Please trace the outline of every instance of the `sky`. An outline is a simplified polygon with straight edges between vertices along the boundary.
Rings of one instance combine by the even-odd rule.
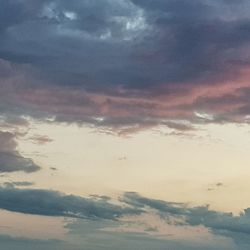
[[[169,250],[246,250],[250,248],[250,194],[249,189],[250,167],[250,82],[250,1],[246,0],[24,0],[0,0],[0,250]]]

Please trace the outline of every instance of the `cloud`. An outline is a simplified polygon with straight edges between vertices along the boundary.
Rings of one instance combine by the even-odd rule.
[[[248,245],[250,242],[246,240],[250,233],[250,216],[249,208],[245,209],[240,215],[234,215],[231,213],[220,212],[209,209],[209,206],[191,207],[186,204],[180,203],[169,202],[147,198],[131,192],[124,194],[120,201],[120,205],[116,205],[107,197],[103,198],[93,197],[88,198],[72,195],[67,195],[56,191],[37,189],[19,189],[12,186],[2,186],[0,189],[0,208],[10,211],[31,214],[51,216],[58,216],[69,217],[93,220],[105,219],[113,221],[119,221],[119,217],[134,216],[151,213],[152,209],[158,212],[161,218],[166,222],[178,227],[193,226],[193,227],[202,226],[209,229],[215,234],[232,238],[237,241],[239,237],[244,238]]]
[[[40,170],[40,167],[34,163],[31,159],[22,157],[19,153],[15,152],[16,153],[12,153],[0,152],[0,172],[10,172],[23,171],[27,173],[31,173]]]
[[[0,112],[9,117],[31,116],[36,119],[45,119],[53,116],[57,122],[85,123],[119,135],[124,135],[160,125],[166,126],[174,130],[192,130],[195,124],[234,122],[246,122],[245,118],[249,113],[249,56],[250,26],[249,13],[250,5],[248,1],[210,1],[196,0],[192,1],[174,0],[124,0],[86,1],[74,0],[69,2],[64,0],[16,1],[4,0],[0,12],[1,27],[0,57],[1,89]],[[190,123],[185,127],[179,122],[184,120]],[[196,114],[203,114],[199,118]]]
[[[20,189],[13,187],[0,187],[0,208],[10,211],[24,213],[29,214],[33,214],[51,216],[60,216],[77,218],[96,219],[106,219],[115,220],[124,215],[137,214],[141,212],[139,209],[135,209],[127,207],[118,206],[110,203],[105,199],[98,200],[89,198],[85,198],[78,196],[72,195],[68,195],[58,192],[50,190],[30,189]]]
[[[17,149],[16,150],[17,144],[15,140],[15,134],[13,134],[9,132],[1,132],[0,130],[0,172],[11,172],[22,171],[28,173],[36,172],[36,171],[40,170],[40,167],[34,163],[31,159],[21,156]]]
[[[1,151],[6,152],[13,150],[15,147],[16,149],[17,144],[15,140],[14,141],[15,135],[9,132],[1,132],[0,135],[0,142],[1,140],[0,147]]]
[[[67,195],[56,191],[37,189],[19,189],[9,185],[0,187],[0,208],[10,211],[23,213],[50,216],[59,216],[82,219],[86,219],[90,221],[97,221],[99,229],[96,232],[106,227],[100,227],[100,221],[106,222],[110,222],[113,228],[127,222],[125,218],[147,215],[157,212],[163,222],[180,229],[188,226],[193,227],[197,227],[201,226],[211,231],[214,236],[230,238],[234,240],[236,244],[241,246],[250,244],[249,238],[250,230],[250,216],[249,208],[245,209],[240,215],[233,215],[232,213],[220,212],[209,209],[209,206],[191,207],[185,204],[147,198],[131,192],[124,194],[120,201],[119,205],[115,205],[109,197],[104,197],[92,196],[88,198],[72,195]],[[151,232],[147,231],[148,226],[145,224],[144,236]],[[160,230],[157,234],[161,235]]]
[[[169,223],[173,223],[178,226],[178,225],[183,226],[187,225],[192,226],[199,226],[201,225],[211,230],[216,235],[220,235],[229,237],[233,238],[237,243],[240,238],[243,243],[250,244],[249,238],[250,232],[250,209],[248,208],[243,211],[240,215],[234,215],[231,213],[220,212],[212,210],[210,210],[208,205],[204,206],[196,207],[191,207],[186,204],[180,203],[167,202],[162,200],[151,199],[141,196],[137,193],[129,192],[124,195],[122,201],[134,207],[146,210],[149,208],[155,210],[159,213],[162,218],[166,218],[171,217],[177,220]]]

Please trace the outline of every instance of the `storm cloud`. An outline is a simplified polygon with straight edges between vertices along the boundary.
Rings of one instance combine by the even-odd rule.
[[[199,124],[233,122],[248,122],[249,108],[249,50],[250,32],[249,1],[209,1],[159,0],[153,1],[127,0],[83,1],[45,0],[35,1],[23,0],[18,1],[4,0],[1,4],[0,18],[1,22],[0,58],[1,86],[1,112],[8,116],[12,115],[17,116],[26,115],[39,119],[54,117],[56,122],[83,123],[104,129],[114,131],[118,134],[131,133],[161,125],[182,131],[183,119],[189,124],[184,128]]]

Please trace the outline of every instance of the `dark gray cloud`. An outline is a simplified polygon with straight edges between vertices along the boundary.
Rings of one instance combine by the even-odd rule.
[[[161,82],[191,82],[199,84],[214,83],[228,79],[233,79],[243,64],[249,64],[248,56],[249,26],[249,19],[242,16],[242,10],[231,6],[222,1],[185,1],[181,0],[175,1],[170,0],[168,1],[161,0],[157,1],[146,1],[134,0],[133,2],[139,6],[147,10],[149,20],[155,28],[155,35],[153,39],[153,56],[150,57],[151,65],[157,69],[162,65],[161,78]],[[247,9],[249,3],[245,2],[243,3],[238,3],[238,6],[244,5]]]
[[[17,148],[16,150],[17,144],[15,140],[16,135],[9,132],[1,132],[0,130],[0,172],[11,172],[22,171],[28,173],[34,172],[40,170],[40,167],[34,163],[31,159],[23,157],[17,150]]]
[[[2,9],[2,28],[5,32],[0,45],[0,54],[1,58],[15,62],[29,63],[40,72],[59,84],[71,86],[76,84],[101,91],[108,90],[110,85],[122,85],[132,88],[150,88],[159,84],[176,82],[207,81],[232,77],[243,64],[249,64],[247,46],[250,39],[249,32],[250,24],[246,10],[249,6],[248,1],[241,1],[232,5],[224,1],[185,1],[161,0],[153,1],[127,0],[84,1],[74,0],[69,2],[64,0],[56,1],[51,0],[43,1],[9,1],[5,0]]]
[[[43,75],[62,85],[86,85],[89,87],[94,84],[108,84],[113,83],[118,74],[108,76],[112,70],[117,70],[122,71],[123,63],[128,61],[130,46],[123,42],[137,36],[138,30],[136,27],[136,19],[139,14],[137,8],[128,1],[119,0],[119,1],[81,1],[75,0],[70,2],[66,1],[54,1],[42,1],[38,4],[31,1],[23,1],[19,2],[20,8],[15,8],[16,4],[8,4],[8,8],[6,7],[7,16],[11,16],[16,9],[27,14],[22,18],[22,22],[10,24],[6,21],[6,26],[11,25],[1,40],[0,53],[0,57],[6,60],[19,63],[29,63]],[[121,74],[125,75],[124,70]],[[29,13],[32,13],[31,18]]]
[[[108,202],[106,199],[99,199],[85,198],[78,196],[72,195],[68,195],[58,192],[49,190],[31,189],[20,189],[13,187],[8,187],[4,186],[0,188],[0,208],[5,210],[29,214],[45,215],[50,216],[59,216],[79,218],[94,219],[108,219],[115,220],[125,215],[136,215],[142,212],[138,209],[132,208],[119,206]]]
[[[249,101],[243,93],[235,95],[236,91],[249,87],[248,83],[242,84],[242,77],[247,79],[248,75],[244,70],[249,67],[249,46],[250,36],[249,1],[199,0],[188,1],[180,0],[116,0],[92,1],[82,0],[41,0],[37,1],[23,0],[3,0],[0,15],[1,24],[0,55],[1,89],[0,112],[8,116],[28,115],[40,119],[50,116],[55,116],[55,121],[86,123],[114,131],[118,134],[133,132],[159,125],[164,125],[177,130],[189,129],[193,127],[170,122],[171,119],[188,120],[193,123],[224,122],[245,122],[244,116],[249,114]],[[198,110],[214,113],[213,120],[197,119],[193,113]],[[216,92],[216,87],[222,91]],[[226,85],[230,80],[231,86]],[[215,89],[210,93],[213,85]]]

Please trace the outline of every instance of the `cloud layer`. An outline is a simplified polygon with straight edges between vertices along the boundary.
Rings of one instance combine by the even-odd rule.
[[[249,44],[250,38],[249,1],[186,1],[158,0],[154,1],[126,0],[85,1],[43,0],[34,2],[27,0],[17,1],[3,0],[0,16],[1,24],[0,58],[1,86],[1,112],[8,115],[29,115],[39,119],[53,116],[57,121],[87,123],[95,126],[108,128],[119,133],[133,132],[145,128],[150,128],[159,124],[180,130],[183,120],[192,124],[217,122],[248,122],[249,108]]]
[[[109,203],[106,199],[99,199],[83,198],[78,196],[72,195],[68,195],[58,192],[49,190],[29,189],[20,189],[13,187],[5,186],[0,188],[0,208],[10,211],[19,212],[28,214],[32,214],[52,216],[61,216],[77,218],[96,219],[108,219],[115,220],[124,215],[135,214],[139,214],[141,210],[128,207],[123,207]]]
[[[155,211],[164,223],[180,228],[188,226],[193,227],[197,227],[201,226],[210,230],[214,235],[232,238],[238,244],[250,244],[249,238],[250,232],[250,208],[245,209],[240,215],[234,215],[231,213],[220,212],[210,209],[209,206],[191,207],[186,204],[170,202],[159,200],[151,199],[132,192],[126,193],[121,197],[119,205],[113,202],[109,198],[94,196],[88,198],[72,195],[68,195],[56,191],[41,189],[21,189],[14,186],[5,185],[0,188],[0,209],[28,214],[51,216],[58,216],[94,220],[99,220],[98,224],[102,220],[108,220],[124,223],[119,219],[150,214]],[[144,231],[147,232],[147,227]]]
[[[157,211],[161,217],[170,223],[179,226],[183,226],[187,225],[192,226],[198,226],[202,225],[210,230],[215,234],[226,236],[234,239],[238,243],[245,243],[249,244],[250,226],[250,208],[245,209],[241,214],[237,216],[230,213],[220,212],[209,209],[209,206],[191,207],[187,206],[187,204],[168,202],[160,200],[146,198],[136,193],[126,193],[124,196],[123,201],[128,204],[132,205],[133,207],[142,209],[149,208]],[[176,220],[169,220],[173,218]]]

